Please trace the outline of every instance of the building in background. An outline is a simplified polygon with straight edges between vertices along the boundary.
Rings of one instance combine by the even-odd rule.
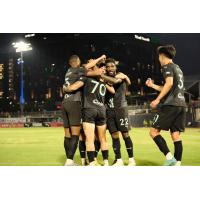
[[[16,99],[16,95],[14,89],[14,67],[13,58],[10,58],[8,62],[8,97],[12,100]]]
[[[4,64],[0,64],[0,99],[4,98],[3,97],[4,89],[4,83],[3,85],[4,77]]]
[[[160,78],[160,69],[158,63],[156,63],[156,49],[159,44],[158,42],[151,42],[150,38],[132,34],[30,34],[32,37],[27,37],[27,34],[10,34],[9,36],[4,34],[5,38],[1,37],[0,40],[0,48],[5,52],[3,56],[4,60],[5,76],[5,85],[3,93],[4,97],[17,103],[19,102],[20,90],[20,68],[16,61],[20,55],[11,47],[12,42],[23,40],[31,43],[33,50],[29,52],[24,52],[24,77],[25,111],[48,110],[54,110],[58,107],[62,100],[62,86],[64,82],[64,77],[68,67],[68,59],[73,54],[79,55],[83,64],[90,58],[95,58],[103,54],[107,55],[107,57],[112,57],[119,61],[118,69],[126,74],[128,74],[132,82],[130,89],[131,95],[140,95],[145,96],[152,91],[145,86],[145,80],[150,77],[158,82]],[[2,43],[5,43],[4,47],[1,47]]]

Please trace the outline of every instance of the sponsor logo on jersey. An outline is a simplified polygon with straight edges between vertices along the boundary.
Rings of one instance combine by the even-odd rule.
[[[72,94],[65,94],[64,98],[66,99],[70,97]]]
[[[178,93],[178,97],[179,99],[183,99],[184,101],[185,97],[180,93]]]
[[[93,103],[100,106],[104,106],[104,104],[100,102],[96,99],[95,100],[94,98]]]

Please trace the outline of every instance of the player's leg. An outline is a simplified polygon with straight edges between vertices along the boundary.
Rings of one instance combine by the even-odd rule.
[[[90,167],[95,165],[94,157],[95,151],[94,141],[95,137],[95,124],[86,122],[83,122],[83,127],[86,138],[86,144],[87,154],[89,162]]]
[[[64,128],[64,134],[65,132],[64,141],[64,147],[66,154],[66,155],[68,159],[69,149],[71,136],[70,129],[68,128]]]
[[[171,135],[172,139],[174,143],[174,156],[177,161],[176,166],[180,166],[181,164],[183,149],[182,141],[180,136],[180,132],[178,131],[174,132],[172,132]]]
[[[73,102],[69,102],[67,106],[67,112],[69,120],[70,127],[71,133],[71,137],[69,149],[68,160],[68,165],[75,165],[74,161],[73,161],[76,150],[78,146],[79,136],[80,136],[81,122],[81,106],[80,102],[75,102],[71,101]]]
[[[74,161],[73,161],[76,150],[78,146],[78,144],[80,133],[81,126],[72,126],[70,127],[71,133],[71,137],[69,149],[68,159],[70,163],[74,163]]]
[[[175,115],[174,111],[174,107],[170,106],[163,106],[159,111],[154,117],[150,131],[150,135],[162,153],[165,155],[166,159],[165,164],[163,165],[170,166],[174,165],[176,164],[176,160],[171,153],[164,138],[161,136],[160,131],[162,130],[166,130],[167,132],[171,126],[174,119],[174,115]]]
[[[71,135],[69,125],[69,121],[67,113],[65,109],[65,105],[67,104],[63,103],[62,102],[62,106],[61,109],[63,121],[64,129],[64,147],[66,155],[67,159],[68,158],[70,145]],[[66,166],[66,163],[65,164]]]
[[[170,151],[165,140],[161,135],[160,133],[160,129],[157,129],[152,127],[150,130],[150,135],[158,147],[161,152],[165,155],[166,159],[166,161],[164,165],[173,165],[177,162],[176,161]]]
[[[122,133],[123,139],[125,143],[126,149],[129,157],[129,161],[128,166],[134,166],[136,165],[133,154],[133,143],[131,137],[130,139],[129,131],[130,127],[129,126],[128,112],[126,108],[124,107],[125,108],[116,109],[116,122],[118,130]]]
[[[83,130],[82,128],[80,132],[79,143],[79,149],[81,160],[82,165],[85,166],[87,165],[86,156],[86,140],[85,135]]]
[[[115,154],[115,159],[112,165],[117,166],[122,166],[124,165],[122,160],[121,157],[121,146],[119,136],[119,134],[116,123],[116,118],[115,111],[113,110],[107,110],[106,114],[107,118],[107,127],[111,135],[112,139],[112,144],[113,150]]]
[[[97,156],[98,158],[98,153],[101,147],[100,144],[98,133],[96,127],[95,129],[95,139],[94,143],[95,147],[95,161],[98,166]]]
[[[185,108],[183,107],[180,107],[176,108],[177,112],[176,110],[177,115],[175,119],[171,128],[170,127],[171,135],[172,139],[174,143],[174,156],[177,161],[176,166],[180,166],[181,164],[182,157],[183,151],[183,146],[180,134],[182,131],[183,133],[185,129],[186,113]]]
[[[108,166],[109,165],[108,162],[108,144],[106,138],[106,124],[100,126],[96,126],[99,139],[100,143],[100,145],[101,149],[104,162],[104,166]]]
[[[135,166],[136,164],[133,153],[133,143],[128,132],[122,132],[122,134],[125,144],[127,152],[129,157],[129,161],[128,166]]]
[[[115,160],[113,164],[113,166],[124,166],[123,159],[122,161],[121,154],[121,145],[119,137],[119,132],[117,131],[115,132],[114,132],[111,134],[112,140],[113,149],[115,154]]]

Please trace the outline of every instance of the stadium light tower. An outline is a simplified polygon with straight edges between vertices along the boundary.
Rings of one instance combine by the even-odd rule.
[[[20,104],[21,116],[23,116],[24,112],[24,105],[25,101],[24,96],[24,85],[23,68],[23,63],[24,65],[23,56],[23,52],[32,50],[31,44],[30,43],[26,43],[22,41],[21,42],[13,43],[12,44],[15,49],[16,47],[16,52],[18,53],[19,51],[21,56],[19,60],[18,58],[18,64],[21,64],[21,68],[20,85]]]

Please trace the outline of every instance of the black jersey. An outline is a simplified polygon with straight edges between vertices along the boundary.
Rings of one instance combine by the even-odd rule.
[[[84,67],[74,68],[70,67],[67,72],[65,76],[65,85],[68,86],[74,83],[80,79],[80,77],[84,75],[85,73],[85,69]],[[81,90],[78,90],[71,93],[67,93],[67,91],[64,95],[64,101],[81,101]]]
[[[105,108],[105,100],[106,88],[105,83],[104,83],[97,79],[93,78],[85,77],[81,77],[79,80],[83,82],[84,82],[83,95],[83,108],[98,108],[102,109]]]
[[[168,105],[177,106],[186,107],[185,99],[184,94],[184,80],[183,73],[178,65],[174,64],[175,63],[171,63],[165,66],[164,66],[162,71],[164,79],[165,79],[168,77],[173,77],[173,85],[172,87],[165,98],[164,99],[163,105]]]
[[[125,107],[127,106],[126,93],[126,85],[125,81],[121,81],[123,82],[116,84],[113,86],[115,90],[115,94],[110,94],[112,93],[107,92],[106,97],[106,104],[108,109],[120,108]]]

